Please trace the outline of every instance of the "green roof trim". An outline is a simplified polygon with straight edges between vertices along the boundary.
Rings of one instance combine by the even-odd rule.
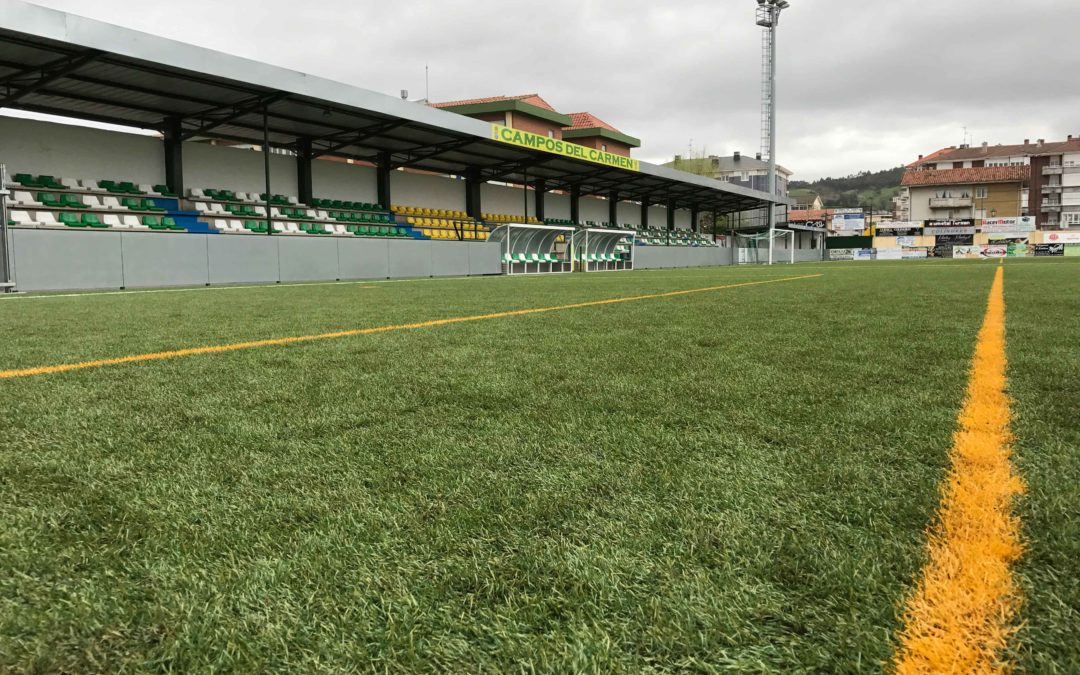
[[[640,147],[641,141],[637,138],[601,127],[591,127],[593,128],[564,129],[561,136],[565,139],[569,139],[591,137],[600,137],[616,141],[631,147]]]
[[[467,116],[495,112],[503,112],[508,111],[517,112],[548,121],[560,126],[566,127],[572,124],[571,117],[517,100],[507,100],[476,104],[470,104],[442,107],[440,109]]]

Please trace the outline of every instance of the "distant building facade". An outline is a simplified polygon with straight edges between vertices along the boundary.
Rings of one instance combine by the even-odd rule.
[[[1033,216],[1039,229],[1056,229],[1080,226],[1080,138],[1069,136],[1066,141],[1048,143],[1041,139],[1033,143],[1026,139],[1023,144],[991,146],[987,144],[945,148],[908,165],[902,179],[902,190],[894,202],[899,220],[974,219],[979,226],[984,219]]]

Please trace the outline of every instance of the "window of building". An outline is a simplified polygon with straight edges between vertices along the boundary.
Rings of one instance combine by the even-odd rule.
[[[983,199],[987,198],[988,194],[988,188],[984,187],[976,187],[975,190],[975,198],[979,199]]]
[[[548,136],[549,138],[553,138],[554,136],[554,131],[552,130],[548,130]]]
[[[606,144],[602,144],[601,146],[601,150],[606,152],[607,151],[607,147]]]

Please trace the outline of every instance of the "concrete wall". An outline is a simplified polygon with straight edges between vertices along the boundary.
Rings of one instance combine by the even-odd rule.
[[[238,235],[11,228],[14,279],[20,291],[80,290],[230,284],[501,274],[501,249],[497,243],[316,237]]]

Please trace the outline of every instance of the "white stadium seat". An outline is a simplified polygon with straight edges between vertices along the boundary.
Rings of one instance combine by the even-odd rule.
[[[54,226],[58,226],[60,225],[51,211],[38,211],[36,214],[35,220],[39,225]]]
[[[126,229],[127,225],[122,222],[119,215],[115,214],[104,214],[102,220],[108,227]]]
[[[76,189],[76,190],[81,188],[80,182],[76,179],[65,177],[61,177],[60,180],[61,183],[66,186],[70,189]]]
[[[110,196],[106,196],[102,198],[102,203],[104,208],[112,210],[129,210],[120,204],[119,200],[115,197]]]
[[[35,200],[33,195],[29,192],[23,191],[15,191],[13,194],[13,203],[18,205],[39,207],[43,206],[41,203]]]
[[[275,232],[285,233],[286,231],[284,224],[280,222],[273,222],[272,227]]]
[[[162,196],[159,192],[154,189],[153,185],[147,184],[138,184],[138,189],[147,194],[153,196]]]
[[[299,204],[299,203],[296,197],[290,196],[287,199],[288,203],[295,206]]]
[[[241,221],[236,219],[232,219],[228,221],[229,230],[233,232],[246,233],[251,231],[245,229]]]
[[[31,225],[35,224],[33,219],[28,211],[12,210],[9,214],[10,219],[19,225]]]
[[[333,229],[336,234],[340,235],[344,235],[349,234],[344,224],[335,224],[328,226]]]
[[[286,233],[297,234],[301,232],[296,222],[284,222]]]
[[[208,211],[209,209],[209,213],[216,214],[224,214],[228,212],[224,208],[224,206],[220,203],[214,202],[209,204]]]
[[[266,211],[265,206],[255,206],[254,209],[257,215],[264,217],[265,217],[266,213]]]
[[[141,223],[138,217],[131,215],[122,216],[122,221],[125,226],[132,229],[150,229]]]
[[[92,179],[81,179],[78,184],[84,189],[89,191],[98,192],[108,192],[103,188],[99,187],[96,180]]]
[[[93,195],[85,195],[81,197],[83,204],[92,209],[97,209],[102,208],[102,204],[98,197]]]
[[[203,214],[209,213],[209,207],[206,202],[196,201],[194,204],[196,212]]]
[[[206,196],[202,189],[192,188],[188,191],[190,197],[194,199],[205,199]]]

